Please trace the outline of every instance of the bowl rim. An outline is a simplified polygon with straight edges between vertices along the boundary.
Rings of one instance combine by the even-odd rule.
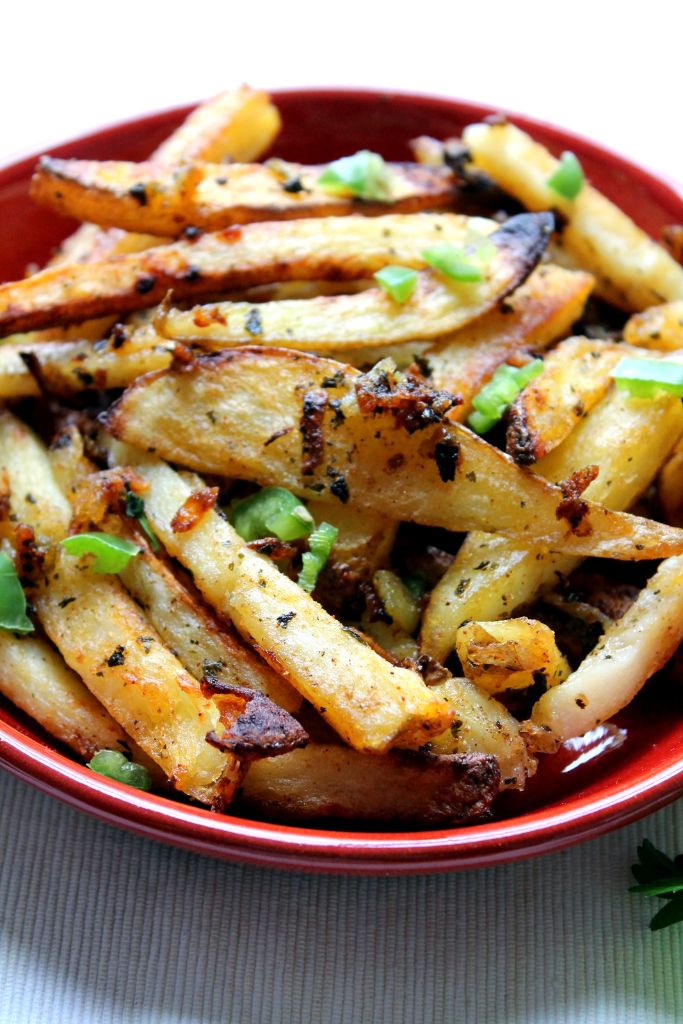
[[[194,851],[247,864],[332,873],[395,875],[466,869],[508,862],[557,850],[601,834],[653,812],[683,794],[683,743],[679,754],[672,752],[665,762],[629,781],[613,780],[600,792],[587,795],[572,794],[556,803],[504,820],[446,829],[407,832],[337,830],[255,821],[172,801],[165,797],[135,790],[98,775],[0,719],[0,764],[17,776],[67,804],[129,831]],[[683,207],[683,188],[665,176],[576,133],[520,113],[463,99],[411,91],[326,87],[270,90],[275,102],[343,98],[369,103],[383,98],[458,114],[472,120],[501,111],[526,130],[609,164],[646,187],[656,200]],[[98,142],[131,128],[179,120],[194,107],[193,103],[124,119],[54,145],[54,150]],[[27,177],[39,154],[27,154],[0,168],[0,184]]]

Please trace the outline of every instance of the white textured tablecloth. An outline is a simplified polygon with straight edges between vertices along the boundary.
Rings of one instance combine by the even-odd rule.
[[[683,801],[616,833],[553,855],[477,872],[394,879],[366,879],[295,874],[238,866],[199,857],[122,833],[61,805],[5,774],[0,774],[0,840],[4,852],[0,869],[0,1021],[5,1024],[299,1024],[674,1024],[683,1021],[683,926],[652,934],[646,926],[657,902],[627,893],[635,850],[643,835],[673,853],[683,837]]]

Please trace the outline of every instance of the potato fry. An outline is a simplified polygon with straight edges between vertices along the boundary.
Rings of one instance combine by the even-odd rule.
[[[633,346],[667,352],[683,349],[683,300],[650,307],[644,311],[631,316],[624,327],[624,341]]]
[[[648,403],[633,399],[613,387],[605,397],[558,448],[536,464],[536,471],[551,479],[564,479],[586,465],[596,464],[601,468],[599,474],[583,494],[614,509],[627,509],[645,491],[683,431],[683,410],[679,399],[664,396]],[[469,535],[449,568],[432,592],[423,619],[420,641],[422,650],[442,662],[454,647],[457,628],[468,619],[494,620],[511,616],[517,607],[533,600],[538,593],[555,585],[559,575],[568,575],[578,564],[576,558],[535,546],[521,546],[513,541],[476,532]]]
[[[683,558],[677,557],[663,561],[630,609],[619,619],[608,627],[595,648],[563,683],[547,691],[534,706],[530,723],[525,729],[531,746],[539,750],[552,750],[567,739],[582,735],[613,716],[631,700],[650,676],[666,663],[683,639]]]
[[[527,779],[536,772],[537,762],[529,752],[520,731],[520,724],[500,702],[466,679],[451,678],[434,686],[434,691],[447,700],[456,713],[456,719],[451,728],[431,742],[430,751],[437,754],[470,753],[483,753],[495,756],[501,772],[500,789],[524,789]]]
[[[573,337],[561,342],[545,357],[542,373],[527,385],[510,407],[508,415],[509,421],[506,440],[506,451],[520,464],[531,464],[554,449],[569,435],[576,425],[606,393],[612,383],[610,372],[625,353],[623,347],[580,337]]]
[[[466,677],[491,694],[507,690],[528,688],[543,677],[548,687],[561,683],[570,673],[569,665],[557,647],[553,631],[544,623],[525,617],[520,617],[494,622],[468,622],[459,628],[456,635],[456,651]]]
[[[683,270],[666,250],[653,241],[620,210],[589,184],[585,183],[575,199],[567,199],[551,188],[548,183],[559,163],[546,149],[512,124],[472,124],[464,130],[463,138],[475,165],[485,171],[503,188],[531,210],[557,210],[563,218],[561,244],[583,269],[590,271],[597,279],[596,290],[601,297],[626,310],[642,310],[653,304],[683,299]]]
[[[517,254],[503,249],[500,260],[490,266],[486,280],[479,285],[458,285],[429,270],[420,272],[414,294],[404,303],[398,304],[380,288],[371,288],[356,294],[253,304],[236,302],[205,305],[187,311],[163,310],[155,320],[155,329],[165,338],[197,343],[208,348],[220,348],[230,345],[259,343],[309,351],[325,351],[329,353],[438,337],[461,328],[486,313],[527,271],[526,262],[522,268]],[[491,236],[492,242],[502,236],[497,232]]]
[[[242,794],[246,807],[256,808],[268,817],[282,817],[303,821],[325,817],[425,825],[451,824],[475,821],[486,816],[498,788],[499,772],[494,758],[475,754],[438,757],[400,753],[371,757],[340,746],[309,744],[307,748],[267,762],[261,761],[250,768],[243,782]]]
[[[392,666],[328,613],[266,558],[249,549],[231,526],[214,511],[209,511],[188,531],[174,532],[170,523],[192,493],[191,487],[167,465],[127,449],[117,455],[131,462],[150,486],[145,495],[146,514],[167,550],[191,571],[197,588],[220,614],[230,618],[241,634],[256,644],[258,652],[305,697],[351,746],[372,753],[383,753],[392,747],[418,747],[448,726],[452,715],[443,701],[435,697],[416,672]]]
[[[434,242],[465,245],[473,230],[491,234],[492,222],[453,214],[422,214],[410,216],[397,214],[371,218],[355,216],[251,224],[125,256],[116,256],[96,264],[73,264],[49,268],[21,281],[0,285],[0,334],[46,326],[65,324],[106,313],[123,313],[157,304],[171,288],[175,299],[201,297],[225,290],[284,280],[331,278],[352,280],[367,277],[391,262],[424,267],[422,252]],[[511,290],[528,276],[543,252],[552,222],[549,214],[524,214],[510,220],[495,232],[496,254],[482,273],[496,278],[501,262],[510,269],[506,287]]]
[[[366,376],[336,362],[285,350],[241,348],[210,356],[199,356],[194,364],[137,381],[106,414],[107,430],[141,449],[153,438],[155,451],[165,458],[192,469],[286,487],[301,495],[331,503],[348,501],[354,507],[457,531],[483,529],[547,544],[566,553],[635,559],[663,557],[683,548],[683,533],[654,522],[611,512],[599,506],[569,504],[559,489],[515,466],[510,459],[459,424],[445,421],[411,432],[410,415],[416,415],[416,427],[440,417],[436,409],[448,410],[449,399],[416,385],[396,379],[382,369]],[[302,439],[313,453],[310,467],[302,458]]]
[[[216,232],[234,224],[318,216],[375,215],[393,212],[408,213],[452,207],[455,199],[454,175],[446,168],[425,168],[417,164],[387,164],[391,187],[386,201],[374,201],[332,194],[316,184],[324,168],[273,161],[268,164],[233,164],[187,163],[163,166],[157,161],[139,163],[66,160],[42,156],[31,182],[31,197],[37,202],[78,219],[135,232],[175,238],[188,226]]]

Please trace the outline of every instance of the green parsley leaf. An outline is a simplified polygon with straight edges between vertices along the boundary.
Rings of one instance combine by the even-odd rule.
[[[631,867],[632,873],[638,884],[631,887],[629,891],[659,898],[666,901],[664,906],[655,914],[650,923],[651,930],[658,930],[683,921],[683,855],[673,860],[659,850],[647,839],[643,843],[637,850],[639,862]]]
[[[26,599],[12,559],[5,552],[0,552],[0,627],[15,633],[26,633],[33,632],[35,627],[26,614]]]
[[[124,754],[118,751],[105,749],[97,752],[87,765],[92,771],[121,783],[123,783],[135,788],[147,791],[151,789],[151,779],[148,769],[144,766],[127,759]]]
[[[547,182],[548,187],[564,198],[571,200],[575,199],[582,189],[584,184],[585,178],[583,170],[579,161],[575,154],[569,151],[564,151],[561,156],[558,166]]]
[[[368,150],[362,150],[350,156],[341,158],[329,164],[319,177],[317,185],[325,191],[335,194],[348,194],[361,199],[380,201],[391,201],[390,177],[387,166],[381,156]]]
[[[416,271],[410,268],[397,265],[389,265],[376,272],[373,277],[383,289],[395,302],[404,303],[413,295],[418,279],[418,275]]]
[[[143,498],[139,495],[130,490],[126,492],[125,509],[126,515],[138,520],[140,527],[147,537],[150,543],[152,550],[156,552],[160,550],[160,544],[156,536],[153,531],[145,513],[145,506]]]
[[[139,546],[127,540],[101,532],[75,534],[59,542],[70,555],[79,556],[87,553],[96,556],[91,568],[94,573],[115,574],[122,570],[134,555],[138,554],[140,550]]]

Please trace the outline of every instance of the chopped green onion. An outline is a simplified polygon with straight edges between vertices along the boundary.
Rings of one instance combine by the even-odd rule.
[[[482,280],[482,271],[472,260],[463,248],[448,244],[442,244],[428,249],[422,252],[422,258],[430,265],[452,280],[467,283],[478,282]]]
[[[649,399],[654,398],[663,393],[683,397],[683,364],[654,359],[643,359],[628,357],[623,357],[611,372],[618,388],[628,391],[632,396]]]
[[[246,541],[251,541],[265,537],[274,536],[283,541],[291,541],[308,536],[314,528],[314,520],[300,499],[285,489],[277,487],[268,487],[235,504],[232,517],[233,525],[238,534]]]
[[[566,151],[562,154],[557,168],[547,181],[547,186],[564,198],[571,200],[575,199],[582,189],[585,179],[584,173],[578,158],[571,151]]]
[[[415,572],[409,572],[403,575],[401,579],[404,585],[414,598],[418,599],[423,596],[427,589],[427,580],[423,573],[417,571]]]
[[[140,526],[150,542],[153,551],[159,551],[160,544],[152,529],[145,513],[145,506],[143,498],[132,491],[128,491],[126,495],[125,507],[125,511],[127,515],[138,520]]]
[[[511,403],[525,386],[541,372],[544,362],[540,359],[534,359],[519,368],[504,364],[498,367],[490,380],[472,400],[473,411],[467,419],[467,425],[478,434],[485,434],[500,420]]]
[[[417,272],[412,269],[397,265],[389,265],[374,274],[374,278],[393,300],[400,303],[405,303],[414,293],[418,278]]]
[[[309,537],[309,551],[304,553],[302,557],[302,567],[297,582],[300,587],[310,593],[314,590],[319,575],[326,563],[338,534],[338,529],[323,521]]]
[[[87,765],[93,771],[118,782],[123,783],[135,788],[147,791],[151,789],[151,780],[149,772],[143,765],[128,760],[122,752],[105,749],[97,752]]]
[[[34,626],[26,613],[26,598],[14,565],[10,557],[5,552],[0,552],[0,628],[19,633],[26,633],[34,631]]]
[[[386,164],[380,155],[366,150],[361,150],[353,155],[341,158],[329,164],[319,177],[317,183],[323,190],[336,194],[350,194],[358,198],[370,200],[389,201],[391,197],[390,186],[390,178]]]
[[[141,550],[138,545],[119,537],[100,532],[75,534],[59,542],[70,555],[79,556],[85,554],[91,554],[96,557],[92,565],[92,571],[96,573],[107,574],[117,573],[126,567],[131,558]]]

